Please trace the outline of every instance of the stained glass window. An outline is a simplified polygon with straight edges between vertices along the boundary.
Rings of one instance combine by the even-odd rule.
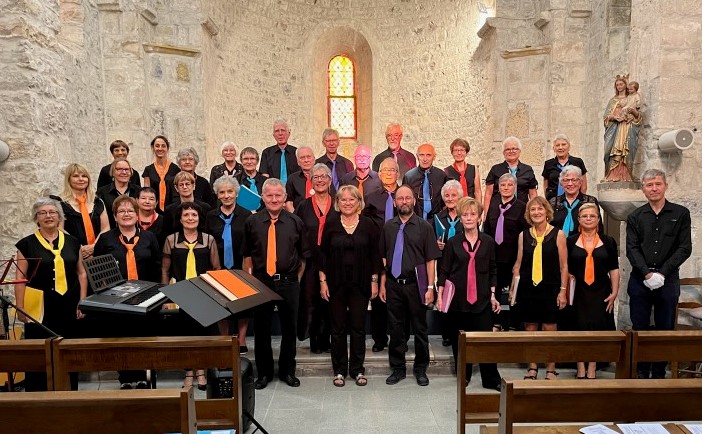
[[[356,102],[355,87],[354,66],[352,60],[345,56],[336,56],[330,60],[328,72],[328,114],[330,127],[337,130],[341,138],[351,138],[355,139],[357,134],[356,119]]]

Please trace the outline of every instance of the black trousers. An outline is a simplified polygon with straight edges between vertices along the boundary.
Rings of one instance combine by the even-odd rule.
[[[389,354],[390,367],[393,369],[406,370],[405,348],[408,337],[405,333],[405,322],[408,317],[414,331],[415,356],[414,367],[414,372],[425,372],[429,362],[427,313],[426,306],[421,303],[416,283],[401,285],[389,279],[386,282],[386,296],[388,315],[388,321],[390,333]]]
[[[380,346],[387,346],[388,342],[388,315],[386,303],[382,302],[379,297],[377,297],[371,301],[371,311],[370,315],[371,319],[371,335],[375,345]]]
[[[344,285],[333,290],[330,296],[329,308],[331,320],[331,356],[333,372],[345,376],[349,374],[354,378],[359,374],[365,374],[364,362],[366,349],[365,344],[365,321],[369,297],[363,294],[356,288],[351,285]],[[350,347],[347,352],[347,334],[350,334]]]
[[[273,353],[271,344],[272,320],[274,309],[277,305],[282,335],[279,359],[278,361],[279,375],[282,378],[289,374],[294,376],[296,367],[296,331],[300,291],[300,286],[298,281],[288,282],[281,281],[273,282],[262,280],[273,290],[284,299],[280,301],[270,302],[256,307],[254,314],[254,325],[255,361],[259,378],[264,376],[269,379],[273,379],[274,369]]]
[[[458,333],[460,330],[467,331],[491,331],[493,322],[492,319],[492,312],[489,306],[480,313],[470,313],[455,311],[450,311],[446,314],[448,318],[452,330],[451,341],[454,363],[459,370],[457,363],[458,349]],[[493,388],[500,383],[501,379],[495,363],[479,363],[483,387],[489,388]],[[472,374],[472,363],[465,366],[466,372],[466,379],[470,381]]]
[[[631,274],[629,281],[627,291],[630,298],[629,307],[633,330],[673,330],[675,323],[675,313],[680,294],[680,287],[678,273],[665,277],[665,284],[660,288],[651,290],[644,285],[642,278]],[[667,362],[638,362],[637,367],[637,373],[647,378],[650,373],[655,378],[664,378]],[[651,312],[653,313],[654,325],[650,325]]]
[[[319,273],[316,264],[312,261],[308,261],[302,278],[299,304],[297,330],[297,336],[298,340],[303,341],[308,337],[310,338],[310,345],[311,349],[318,348],[322,350],[326,350],[329,344],[330,330],[330,323],[328,303],[320,297],[320,290]]]

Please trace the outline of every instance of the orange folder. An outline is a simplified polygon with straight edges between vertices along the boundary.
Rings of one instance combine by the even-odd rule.
[[[216,270],[214,271],[207,271],[207,274],[216,280],[221,285],[230,292],[238,299],[257,294],[257,291],[244,282],[239,279],[233,274],[227,270]]]

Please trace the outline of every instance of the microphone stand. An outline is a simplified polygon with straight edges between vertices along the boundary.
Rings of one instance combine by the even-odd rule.
[[[5,327],[5,331],[9,330],[9,315],[8,313],[9,307],[12,307],[36,324],[42,329],[46,332],[53,337],[59,337],[61,336],[37,320],[27,313],[24,309],[20,308],[5,296],[0,294],[0,309],[2,309],[3,324]]]

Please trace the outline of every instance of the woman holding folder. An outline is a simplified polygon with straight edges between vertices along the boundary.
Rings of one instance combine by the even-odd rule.
[[[215,238],[211,235],[199,230],[201,208],[195,202],[183,202],[179,206],[177,211],[182,228],[180,231],[168,236],[163,247],[162,270],[162,276],[161,283],[168,285],[172,277],[177,281],[193,278],[208,271],[220,269],[219,255]],[[209,334],[197,322],[185,314],[181,314],[184,323],[190,330],[189,334],[199,336]],[[198,390],[206,390],[207,381],[204,369],[198,369],[196,373]],[[193,370],[187,370],[183,386],[193,386]]]
[[[617,244],[614,239],[606,235],[598,233],[599,221],[599,207],[593,203],[585,203],[579,208],[578,219],[581,233],[573,235],[567,239],[568,253],[568,269],[575,281],[573,303],[578,329],[583,331],[608,330],[614,330],[613,308],[617,298],[619,289],[619,273]],[[576,379],[596,379],[596,362],[587,362],[587,373],[584,362],[578,362]]]
[[[28,282],[15,284],[16,305],[26,311],[38,321],[56,333],[66,338],[77,337],[78,321],[83,315],[78,308],[79,301],[87,296],[87,276],[81,260],[80,243],[76,238],[63,232],[59,228],[64,216],[60,202],[49,198],[39,198],[32,207],[32,217],[38,229],[32,234],[16,242],[17,252],[17,280],[25,280],[30,277]],[[25,391],[46,391],[47,381],[45,373],[27,372],[25,379]],[[23,314],[18,312],[18,319],[25,323],[25,339],[41,339],[50,337],[40,326],[32,322]],[[73,390],[77,390],[78,376],[71,374],[71,385]],[[33,268],[38,265],[36,261],[28,261],[27,258],[39,258],[38,267],[35,273]]]
[[[496,279],[495,242],[490,236],[479,232],[478,228],[484,207],[476,199],[465,197],[457,201],[456,211],[460,217],[462,230],[453,237],[447,240],[444,247],[437,280],[438,290],[437,306],[440,311],[446,312],[451,332],[450,337],[454,360],[457,361],[458,339],[458,330],[471,331],[492,331],[492,319],[491,312],[500,312],[500,305],[495,295]],[[481,363],[480,368],[483,388],[501,390],[501,379],[495,363]],[[468,382],[472,375],[472,365],[468,364],[465,369]]]

